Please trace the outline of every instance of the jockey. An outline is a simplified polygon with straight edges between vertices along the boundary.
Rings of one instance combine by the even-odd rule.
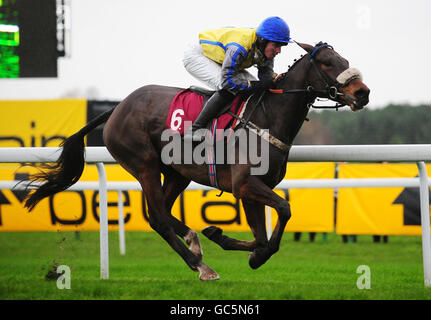
[[[281,47],[291,43],[290,30],[285,21],[278,17],[269,17],[260,24],[257,29],[237,28],[224,28],[205,31],[199,34],[199,44],[192,45],[186,50],[183,61],[186,69],[190,74],[216,91],[205,104],[202,111],[191,127],[191,131],[203,128],[229,103],[240,93],[261,92],[273,86],[273,80],[276,75],[273,70],[273,58],[281,52]],[[253,65],[257,67],[259,81],[245,69]],[[193,133],[189,130],[186,134],[185,139],[191,139]]]

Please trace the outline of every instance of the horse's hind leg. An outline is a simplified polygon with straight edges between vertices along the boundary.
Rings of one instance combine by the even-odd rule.
[[[150,225],[182,258],[193,271],[200,271],[200,280],[210,280],[219,279],[218,274],[202,262],[202,258],[192,253],[181,240],[177,237],[176,232],[186,234],[188,233],[180,230],[181,223],[172,217],[166,208],[165,201],[166,201],[161,183],[160,159],[154,149],[147,137],[144,135],[139,138],[140,145],[131,147],[126,149],[113,143],[109,144],[109,150],[116,160],[130,173],[138,180],[145,194],[148,205],[148,208]]]
[[[145,193],[148,204],[149,210],[150,226],[162,236],[169,244],[183,259],[192,270],[200,272],[200,281],[212,280],[219,279],[218,274],[213,270],[202,262],[201,257],[197,256],[191,252],[177,236],[171,223],[172,221],[170,214],[167,213],[164,200],[162,187],[160,181],[160,172],[156,172],[154,162],[151,167],[143,168],[140,172],[138,179]]]
[[[171,212],[172,207],[175,201],[178,197],[186,188],[189,184],[190,180],[181,175],[177,172],[171,168],[165,168],[163,171],[164,177],[163,186],[163,190],[165,205],[168,212]],[[192,253],[201,258],[203,254],[201,244],[199,240],[197,232],[191,229],[186,225],[170,214],[171,222],[176,234],[184,239]]]

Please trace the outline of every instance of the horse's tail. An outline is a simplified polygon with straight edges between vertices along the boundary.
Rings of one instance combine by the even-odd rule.
[[[39,166],[49,171],[42,171],[36,174],[30,176],[30,182],[27,187],[33,186],[35,182],[43,182],[40,186],[27,197],[25,205],[31,212],[36,204],[44,198],[65,190],[78,181],[82,174],[85,165],[84,156],[85,147],[84,138],[87,134],[101,124],[107,121],[115,108],[112,109],[102,114],[91,121],[80,130],[68,138],[60,145],[63,149],[56,163],[52,164],[44,164]]]

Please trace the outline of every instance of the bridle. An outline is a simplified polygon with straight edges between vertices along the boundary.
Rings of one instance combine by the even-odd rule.
[[[267,92],[278,94],[289,94],[304,93],[309,95],[313,98],[307,105],[308,108],[333,108],[337,109],[347,105],[343,103],[338,102],[338,97],[343,97],[353,103],[352,99],[348,96],[339,91],[339,89],[348,85],[353,79],[362,78],[360,72],[357,70],[352,68],[348,68],[338,75],[335,81],[331,80],[328,75],[319,68],[316,64],[314,57],[319,50],[326,47],[333,50],[332,46],[331,46],[326,43],[322,43],[315,47],[313,51],[307,54],[311,64],[317,73],[319,77],[325,85],[325,89],[315,89],[313,86],[309,85],[304,89],[270,89],[261,93],[246,119],[243,118],[229,111],[227,112],[238,121],[240,127],[246,127],[262,138],[268,141],[282,151],[288,153],[292,145],[290,144],[286,144],[256,125],[250,121],[252,116],[256,110],[258,106],[261,106],[265,114],[266,113],[263,99]],[[333,106],[318,106],[312,105],[317,97],[326,98],[337,103]],[[279,75],[274,80],[275,83],[286,77],[287,72]],[[246,103],[248,102],[253,95],[251,95]]]
[[[333,49],[333,47],[326,43],[322,43],[315,47],[313,51],[307,55],[313,68],[320,79],[325,85],[325,89],[317,89],[310,85],[309,85],[304,89],[269,89],[269,92],[277,94],[286,94],[305,93],[315,98],[309,103],[307,107],[331,109],[337,109],[347,105],[346,103],[338,101],[340,97],[344,97],[346,100],[351,101],[351,98],[339,91],[339,89],[345,87],[353,80],[362,76],[357,71],[353,72],[351,77],[347,79],[342,83],[338,81],[341,75],[347,71],[352,69],[347,69],[339,75],[334,82],[327,74],[318,67],[315,61],[315,56],[320,49],[325,48]],[[313,104],[316,97],[325,98],[333,101],[337,104],[333,106],[317,106]],[[279,75],[274,81],[275,83],[284,78],[287,74],[287,72]]]

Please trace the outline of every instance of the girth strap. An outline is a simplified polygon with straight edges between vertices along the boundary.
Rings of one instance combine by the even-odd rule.
[[[272,135],[266,130],[262,129],[258,126],[253,123],[254,122],[244,120],[244,119],[230,112],[229,113],[230,115],[234,117],[251,131],[253,132],[281,150],[287,153],[291,149],[292,145],[290,144],[286,144],[277,138]]]

